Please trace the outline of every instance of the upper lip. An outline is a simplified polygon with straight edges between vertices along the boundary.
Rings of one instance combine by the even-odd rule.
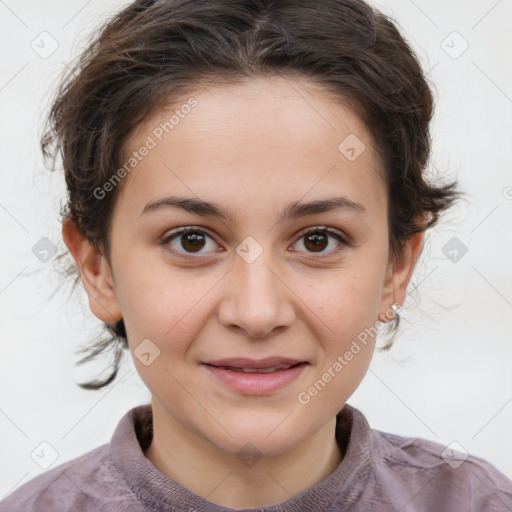
[[[257,360],[242,358],[229,358],[212,361],[208,361],[203,364],[215,366],[225,366],[241,368],[261,369],[265,369],[280,365],[293,365],[299,363],[307,363],[307,361],[285,357],[275,356]]]

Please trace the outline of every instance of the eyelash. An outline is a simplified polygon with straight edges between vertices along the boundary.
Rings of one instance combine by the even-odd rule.
[[[349,242],[340,234],[338,232],[323,226],[315,226],[317,227],[307,229],[299,232],[297,241],[310,234],[314,234],[320,232],[328,235],[336,239],[342,246],[326,253],[316,253],[312,252],[309,254],[315,254],[320,258],[331,256],[343,250],[345,246],[350,246]],[[167,245],[176,238],[189,233],[200,233],[205,235],[213,240],[213,238],[205,230],[194,227],[186,227],[188,228],[183,228],[164,237],[159,241],[161,246]],[[179,257],[186,259],[198,259],[199,256],[191,256],[195,253],[182,253],[169,247],[168,250]]]

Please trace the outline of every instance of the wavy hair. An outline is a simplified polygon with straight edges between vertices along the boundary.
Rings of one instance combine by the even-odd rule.
[[[86,48],[63,76],[55,92],[41,139],[43,155],[54,171],[57,155],[61,156],[67,191],[67,202],[60,212],[62,219],[69,216],[95,248],[103,253],[110,265],[110,230],[112,215],[121,184],[99,201],[93,192],[112,177],[122,164],[124,144],[137,125],[158,109],[172,104],[179,95],[192,92],[209,80],[229,84],[253,77],[277,75],[301,77],[321,86],[351,108],[364,123],[374,140],[376,149],[384,164],[388,194],[389,245],[392,258],[400,258],[403,241],[437,223],[440,212],[450,207],[460,194],[455,181],[443,184],[430,183],[426,175],[431,149],[429,127],[433,112],[433,96],[431,87],[418,59],[393,20],[361,0],[217,0],[210,2],[195,0],[136,0],[106,21],[90,36]],[[110,349],[114,351],[113,369],[107,378],[79,384],[83,389],[99,389],[115,379],[123,351],[128,347],[124,320],[105,325],[106,335],[80,352],[89,352],[78,364],[93,359]],[[73,290],[80,278],[79,270],[73,260],[65,272],[74,278]],[[398,322],[394,322],[393,334],[382,349],[391,347]],[[67,256],[66,252],[57,256],[56,262]]]

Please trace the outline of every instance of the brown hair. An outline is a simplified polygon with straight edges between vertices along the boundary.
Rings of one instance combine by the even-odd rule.
[[[94,247],[105,255],[110,265],[109,233],[112,215],[121,184],[100,200],[93,193],[112,177],[123,163],[123,146],[136,126],[158,109],[170,105],[178,96],[195,90],[210,79],[220,83],[233,83],[247,78],[280,74],[308,79],[350,106],[365,123],[384,165],[389,197],[390,254],[399,260],[403,241],[437,223],[439,213],[451,206],[460,194],[455,181],[444,185],[428,183],[425,174],[431,150],[429,127],[433,112],[433,95],[416,55],[400,33],[394,21],[360,0],[217,0],[213,3],[196,0],[136,0],[99,27],[74,65],[64,76],[56,92],[41,141],[45,161],[51,158],[53,171],[57,155],[61,154],[68,194],[67,203],[61,212],[62,220],[69,215]],[[105,325],[108,335],[83,351],[90,352],[77,365],[94,358],[109,349],[114,349],[113,369],[107,379],[78,384],[85,389],[98,389],[110,383],[116,376],[123,350],[128,348],[124,321]],[[74,277],[73,290],[81,276],[73,261],[66,271]],[[390,348],[391,340],[382,348]]]

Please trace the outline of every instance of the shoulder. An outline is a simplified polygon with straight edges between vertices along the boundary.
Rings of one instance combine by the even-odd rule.
[[[379,480],[391,489],[396,489],[407,499],[411,510],[424,510],[421,508],[414,508],[413,503],[428,505],[425,509],[448,510],[462,510],[485,511],[512,510],[512,481],[492,465],[484,459],[467,453],[461,445],[453,443],[447,446],[430,440],[413,437],[406,437],[371,429],[371,458],[373,469]]]
[[[42,473],[22,485],[6,497],[0,504],[0,512],[55,512],[72,510],[89,511],[98,511],[101,507],[101,503],[110,497],[119,500],[122,495],[127,493],[128,488],[124,484],[109,455],[109,445],[105,444],[83,455]]]

